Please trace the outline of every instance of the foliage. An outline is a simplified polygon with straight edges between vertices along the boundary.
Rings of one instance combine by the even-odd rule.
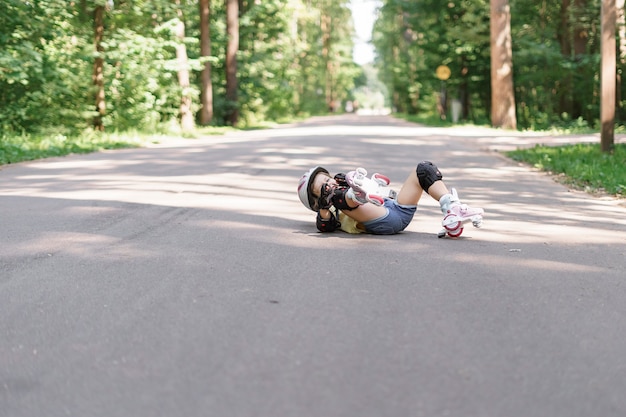
[[[442,95],[463,102],[462,121],[483,124],[488,120],[490,104],[489,1],[381,0],[372,37],[377,53],[375,68],[357,66],[351,59],[353,27],[347,0],[240,0],[240,50],[238,56],[239,102],[229,102],[225,97],[225,1],[211,0],[210,27],[214,125],[222,125],[233,106],[238,107],[242,127],[341,109],[338,104],[354,99],[362,108],[388,106],[401,113],[426,117],[437,114]],[[191,94],[193,112],[199,111],[200,72],[205,61],[200,59],[198,3],[194,0],[39,0],[35,1],[7,0],[0,2],[0,130],[11,135],[77,134],[90,125],[95,113],[95,91],[92,79],[95,57],[103,57],[106,112],[103,122],[107,131],[143,130],[164,132],[177,127],[181,95]],[[571,128],[596,128],[599,111],[599,0],[556,2],[511,0],[514,76],[518,124],[522,129]],[[175,52],[179,42],[173,30],[181,18],[185,25],[191,85],[184,93],[177,80],[178,63]],[[102,52],[94,51],[94,7],[105,6]],[[619,83],[619,118],[626,118],[625,84]],[[450,67],[452,76],[444,82],[435,77],[435,69],[442,64]],[[626,57],[619,57],[617,71],[623,73]]]
[[[140,146],[143,142],[137,137],[133,137],[127,134],[122,137],[108,134],[104,135],[97,132],[91,132],[76,136],[67,136],[59,134],[53,135],[38,135],[6,136],[0,137],[0,165],[8,164],[37,159],[56,156],[64,156],[70,154],[88,153],[105,149],[116,149]]]
[[[614,195],[622,196],[626,195],[626,144],[617,144],[613,152],[609,154],[602,152],[599,144],[577,144],[561,147],[538,146],[528,149],[519,149],[515,151],[508,152],[507,155],[515,160],[530,164],[539,169],[558,174],[565,174],[564,180],[570,184],[588,191],[602,191]]]
[[[517,0],[512,2],[512,20],[516,97],[519,125],[527,129],[545,129],[552,126],[564,127],[573,124],[580,124],[581,120],[591,127],[596,126],[599,113],[599,78],[598,73],[600,68],[599,31],[599,17],[600,5],[599,0],[578,1],[567,10],[558,2],[548,2],[541,4],[527,0]]]
[[[370,64],[367,64],[362,67],[362,76],[355,78],[355,87],[350,98],[356,105],[357,109],[378,110],[389,107],[389,103],[387,102],[388,92],[386,86],[380,82],[378,75],[378,70]]]
[[[70,18],[65,9],[65,3],[61,0],[52,0],[44,4],[40,2],[23,2],[19,0],[9,0],[0,3],[0,128],[4,131],[19,131],[28,129],[33,126],[45,126],[56,123],[65,118],[70,126],[73,122],[72,114],[68,110],[73,106],[69,99],[74,83],[79,78],[73,70],[63,67],[60,61],[67,49],[67,45],[72,45],[73,39],[65,35],[66,25],[64,20]]]
[[[413,114],[435,110],[440,94],[445,93],[449,99],[456,98],[466,103],[466,116],[478,119],[486,114],[489,102],[489,23],[488,2],[482,0],[470,2],[464,1],[441,2],[434,0],[415,2],[386,0],[380,10],[380,16],[374,28],[373,39],[378,55],[377,64],[381,73],[381,78],[388,88],[393,99],[393,106],[397,111]],[[435,71],[439,65],[447,65],[453,74],[445,83],[435,77]]]
[[[489,0],[455,0],[444,2],[433,0],[422,0],[415,2],[404,0],[382,0],[378,19],[374,27],[373,40],[377,53],[376,63],[397,111],[412,114],[431,112],[437,107],[441,94],[445,93],[448,99],[459,99],[463,104],[463,120],[481,124],[488,119],[491,106]],[[583,0],[567,2],[540,2],[529,0],[510,0],[513,55],[513,67],[518,126],[522,129],[542,129],[586,125],[593,129],[598,127],[599,103],[600,35],[600,0]],[[435,69],[440,65],[448,65],[453,75],[443,83],[434,76]],[[620,122],[626,117],[626,101],[620,99],[618,106]],[[618,74],[622,73],[626,64],[626,57],[622,56],[618,60]],[[626,86],[620,82],[618,97],[626,97]]]
[[[199,10],[196,0],[85,0],[68,2],[64,0],[5,0],[0,3],[0,130],[6,134],[50,134],[75,135],[90,125],[95,113],[95,92],[92,80],[95,56],[104,58],[104,89],[106,112],[103,122],[107,131],[143,130],[162,131],[176,125],[182,93],[177,77],[176,47],[179,41],[174,34],[175,24],[183,18],[186,28],[186,44],[192,86],[185,92],[192,95],[193,111],[199,111],[200,70],[203,66],[199,50]],[[240,49],[238,57],[239,101],[232,104],[225,99],[225,55],[226,37],[224,1],[212,0],[210,19],[212,80],[214,97],[214,124],[220,125],[232,106],[239,106],[243,126],[305,114],[324,112],[328,109],[327,97],[318,91],[330,90],[334,99],[344,100],[349,96],[359,72],[351,58],[352,28],[347,0],[335,1],[326,0],[313,4],[299,0],[240,1]],[[106,6],[102,52],[95,52],[93,12],[96,6]],[[326,55],[322,54],[321,15],[329,16],[333,24]],[[332,78],[327,76],[327,68],[333,68]]]

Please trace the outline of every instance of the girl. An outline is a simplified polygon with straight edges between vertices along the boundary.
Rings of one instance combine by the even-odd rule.
[[[330,232],[340,228],[345,231],[353,233],[365,232],[375,234],[395,234],[404,230],[411,221],[416,211],[417,205],[424,191],[439,202],[444,216],[442,223],[444,228],[437,236],[459,237],[463,231],[463,223],[471,221],[475,227],[481,227],[484,210],[480,208],[473,208],[461,203],[454,187],[450,191],[442,180],[442,175],[439,170],[432,162],[422,161],[417,166],[416,170],[411,172],[398,193],[392,193],[384,198],[371,187],[372,181],[380,184],[383,188],[389,184],[388,178],[379,174],[372,175],[371,179],[363,178],[365,172],[363,168],[343,174],[337,174],[333,178],[325,168],[318,166],[309,170],[301,177],[298,187],[298,195],[304,206],[313,211],[317,212],[316,225],[321,232]]]

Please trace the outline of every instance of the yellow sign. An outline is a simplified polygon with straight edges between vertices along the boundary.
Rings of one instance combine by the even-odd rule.
[[[449,67],[445,65],[439,65],[436,70],[436,77],[443,81],[448,79],[451,75],[451,71]]]

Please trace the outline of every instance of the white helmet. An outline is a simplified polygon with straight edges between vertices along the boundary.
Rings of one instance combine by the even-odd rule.
[[[330,173],[324,168],[319,166],[316,166],[308,171],[300,178],[298,186],[298,195],[303,205],[309,209],[313,211],[318,211],[317,204],[317,197],[313,193],[311,187],[312,187],[312,183],[317,174],[321,172],[328,174]]]

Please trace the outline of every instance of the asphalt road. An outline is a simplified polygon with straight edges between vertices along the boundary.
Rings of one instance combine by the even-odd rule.
[[[147,148],[96,153],[0,167],[0,417],[98,416],[337,417],[479,416],[484,417],[626,416],[626,208],[622,202],[569,190],[548,176],[508,160],[492,150],[559,139],[488,130],[426,128],[385,117],[321,117],[293,126],[193,140],[173,140]],[[362,167],[387,174],[397,187],[423,158],[435,162],[463,200],[487,211],[483,229],[467,228],[461,239],[437,239],[441,217],[437,204],[426,195],[411,226],[403,233],[392,237],[316,233],[313,214],[302,207],[295,192],[300,174],[317,163],[335,172]]]

